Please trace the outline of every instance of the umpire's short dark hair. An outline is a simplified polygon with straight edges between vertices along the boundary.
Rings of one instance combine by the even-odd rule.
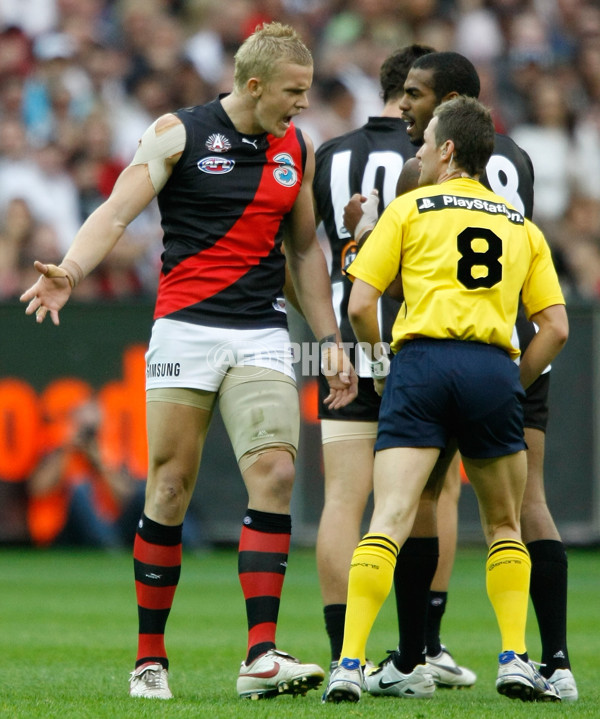
[[[424,55],[416,60],[413,65],[414,69],[433,70],[433,79],[432,88],[438,101],[441,102],[449,93],[454,92],[469,97],[478,98],[480,91],[480,80],[476,69],[471,61],[461,54],[454,52],[435,52]]]
[[[454,144],[454,159],[457,166],[463,169],[470,175],[478,175],[482,174],[494,149],[495,131],[493,120],[489,109],[473,97],[459,96],[437,106],[433,115],[439,119],[435,130],[435,140],[438,147],[448,140],[452,140]]]

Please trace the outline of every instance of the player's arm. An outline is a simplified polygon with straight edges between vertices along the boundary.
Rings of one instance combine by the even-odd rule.
[[[328,346],[328,353],[332,354],[332,344],[341,342],[341,337],[333,309],[330,280],[325,258],[317,239],[312,194],[312,185],[315,164],[312,143],[305,135],[307,150],[307,160],[301,188],[293,208],[286,219],[285,236],[285,252],[289,271],[302,312],[315,336],[321,343],[326,342]],[[332,372],[327,377],[331,391],[326,403],[333,409],[344,406],[354,399],[357,393],[357,378],[353,368],[341,347],[330,363]]]
[[[287,262],[286,261],[285,270],[285,280],[283,289],[286,302],[289,302],[300,315],[304,317],[304,314],[298,298]],[[321,221],[317,208],[317,204],[313,194],[313,205],[315,216],[315,226],[318,227]],[[285,245],[283,248],[284,253],[285,255]]]
[[[522,386],[526,389],[537,379],[544,370],[554,359],[563,348],[567,340],[569,331],[568,320],[565,306],[557,303],[533,315],[529,318],[538,326],[539,330],[532,339],[521,358],[520,365],[520,374]]]
[[[365,217],[365,210],[369,211],[370,207],[367,203],[369,198],[356,192],[350,199],[344,209],[343,219],[345,227],[350,233],[361,244],[365,241],[369,234],[377,219],[377,214]],[[396,197],[417,188],[420,172],[418,159],[415,157],[409,159],[404,163],[397,182],[396,189]],[[357,237],[357,228],[361,222],[364,226],[364,230],[360,237]],[[377,205],[374,205],[374,210],[377,211]]]
[[[371,350],[370,355],[367,349],[367,356],[371,361],[372,373],[377,393],[382,394],[386,376],[389,368],[387,360],[387,352],[382,351],[383,347],[378,317],[378,303],[381,293],[378,289],[362,280],[355,277],[350,295],[348,307],[348,316],[357,339],[361,343],[370,346]],[[385,359],[381,358],[385,355]]]
[[[406,161],[403,166],[397,182],[396,191],[396,197],[418,188],[418,180],[420,175],[419,162],[416,157]],[[401,274],[400,272],[394,281],[387,288],[385,294],[400,302],[404,300],[403,288]]]
[[[41,275],[35,284],[23,293],[20,301],[29,303],[26,309],[26,314],[36,313],[36,320],[41,323],[48,311],[54,324],[59,325],[58,312],[68,300],[74,287],[98,265],[110,252],[123,234],[126,228],[152,200],[165,184],[185,145],[185,131],[180,121],[173,115],[165,115],[158,120],[144,133],[133,161],[120,175],[109,198],[96,209],[82,225],[60,265],[56,266],[36,261],[34,265]]]
[[[285,269],[285,278],[283,291],[286,302],[289,302],[300,315],[304,316],[302,308],[296,292],[294,284],[287,261],[286,260]]]
[[[415,156],[406,161],[403,166],[396,185],[396,195],[397,197],[418,187],[418,182],[420,174],[419,161]]]

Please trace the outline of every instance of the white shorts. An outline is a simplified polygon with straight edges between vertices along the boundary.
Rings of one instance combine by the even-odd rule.
[[[252,366],[257,368],[257,374],[264,368],[279,371],[294,380],[293,353],[287,330],[278,328],[247,330],[218,328],[161,318],[155,321],[146,357],[146,390],[159,388],[180,387],[217,391],[227,371],[234,366]]]

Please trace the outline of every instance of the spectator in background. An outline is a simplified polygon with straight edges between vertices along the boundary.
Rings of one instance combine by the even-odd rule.
[[[541,75],[530,89],[527,118],[525,123],[517,125],[510,133],[511,138],[528,153],[533,164],[535,175],[534,183],[535,201],[534,220],[547,231],[548,225],[559,221],[565,214],[569,205],[577,169],[573,164],[575,146],[573,134],[574,124],[573,114],[565,103],[563,89],[550,73]]]
[[[17,77],[22,78],[31,72],[32,65],[31,42],[30,38],[19,27],[8,25],[0,33],[0,80]]]
[[[127,545],[131,539],[132,529],[143,505],[144,484],[130,477],[124,469],[112,466],[110,460],[100,450],[99,437],[102,419],[100,406],[95,400],[83,402],[73,411],[71,424],[66,442],[48,453],[31,476],[28,487],[30,499],[28,515],[30,534],[36,546],[83,546],[113,549]]]
[[[26,285],[20,281],[20,269],[23,265],[27,247],[31,240],[36,225],[30,209],[26,201],[20,198],[15,198],[8,203],[5,210],[0,217],[0,300],[18,297]]]
[[[34,37],[55,27],[59,21],[59,13],[57,0],[1,0],[0,9],[0,18],[7,27],[16,26],[30,37]]]
[[[0,211],[4,211],[9,202],[15,198],[24,199],[28,204],[36,220],[48,223],[53,227],[63,248],[70,243],[79,225],[79,207],[75,185],[66,167],[66,158],[63,150],[57,143],[49,143],[43,147],[33,151],[28,143],[24,125],[16,119],[7,119],[0,122]]]
[[[127,100],[110,115],[111,125],[111,130],[113,134],[113,151],[118,160],[126,165],[131,161],[140,138],[147,127],[157,117],[176,109],[173,104],[170,92],[171,77],[154,71],[138,74],[132,83]]]
[[[561,283],[569,295],[592,301],[600,301],[600,202],[590,196],[577,193],[573,197],[566,214],[561,223],[552,228],[552,239],[554,259]]]
[[[233,52],[259,21],[277,16],[296,28],[313,52],[321,78],[338,78],[354,95],[353,130],[380,111],[377,76],[380,63],[397,48],[417,42],[444,50],[459,50],[473,58],[483,81],[482,101],[495,107],[496,130],[508,134],[527,123],[536,131],[541,120],[527,114],[530,91],[546,73],[561,85],[563,105],[577,117],[573,130],[580,176],[586,176],[586,187],[576,178],[576,194],[600,200],[600,6],[590,0],[401,0],[392,3],[375,0],[172,0],[0,0],[0,121],[25,122],[23,161],[36,164],[31,151],[56,142],[66,154],[68,172],[80,172],[79,158],[86,141],[84,124],[90,113],[103,113],[112,121],[110,156],[117,162],[126,164],[148,120],[164,112],[208,99],[231,87]],[[26,198],[38,219],[36,198],[23,193],[30,187],[21,164],[10,167],[8,191],[0,168],[0,212],[16,194]],[[314,91],[305,122],[318,129],[331,121],[331,107]],[[141,255],[135,269],[144,277],[143,286],[156,280],[156,258]],[[15,161],[11,151],[0,149],[0,167]],[[490,102],[484,91],[489,78]],[[120,129],[130,127],[124,138]]]
[[[75,39],[67,33],[52,32],[37,37],[33,44],[33,54],[35,62],[26,82],[23,105],[23,117],[30,141],[36,146],[42,146],[57,138],[57,122],[65,120],[65,115],[73,121],[81,122],[90,110],[91,96],[91,87],[87,74],[80,64],[78,57],[78,49]]]
[[[317,80],[315,84],[316,99],[314,97],[311,106],[318,107],[316,111],[311,112],[310,107],[305,116],[297,122],[298,126],[309,134],[313,140],[315,148],[326,141],[355,129],[354,114],[356,99],[354,95],[342,81],[335,77],[324,77]]]

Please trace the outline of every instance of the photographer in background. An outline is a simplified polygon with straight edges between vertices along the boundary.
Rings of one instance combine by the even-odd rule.
[[[29,498],[28,518],[31,538],[35,546],[80,546],[112,549],[125,546],[130,538],[126,535],[136,523],[130,517],[138,516],[143,505],[144,483],[135,481],[124,469],[110,466],[101,453],[98,438],[102,417],[101,408],[95,400],[89,400],[75,408],[72,417],[72,430],[66,443],[50,452],[43,458],[28,483]]]

